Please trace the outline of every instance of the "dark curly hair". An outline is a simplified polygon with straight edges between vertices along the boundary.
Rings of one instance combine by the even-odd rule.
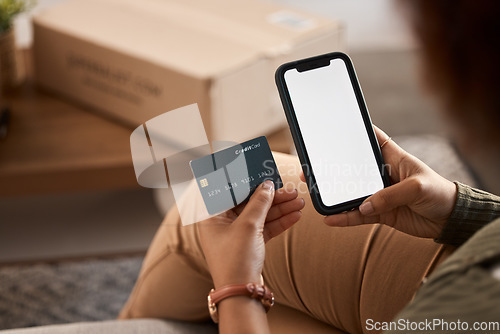
[[[498,147],[500,140],[500,1],[496,0],[399,0],[407,11],[417,40],[420,44],[424,69],[424,82],[439,97],[450,119],[456,122],[469,140],[479,143],[494,142]]]

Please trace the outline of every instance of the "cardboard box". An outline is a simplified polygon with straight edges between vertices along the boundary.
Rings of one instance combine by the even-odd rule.
[[[274,71],[282,62],[343,49],[342,29],[338,22],[270,3],[247,0],[74,0],[57,5],[37,14],[34,20],[34,53],[36,80],[42,86],[90,106],[115,118],[136,126],[164,112],[189,104],[198,103],[210,140],[227,140],[240,141],[273,131],[286,123],[274,81]]]

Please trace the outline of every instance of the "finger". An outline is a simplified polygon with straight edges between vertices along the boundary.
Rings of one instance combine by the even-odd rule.
[[[295,199],[298,195],[298,193],[296,189],[291,189],[281,188],[277,190],[276,189],[273,202],[273,206],[275,205]],[[232,210],[235,214],[239,215],[244,209],[247,203],[245,202],[244,202],[233,208]]]
[[[302,182],[306,182],[305,177],[303,171],[301,171],[299,177]]]
[[[365,216],[360,213],[359,210],[353,210],[330,216],[326,216],[324,219],[325,224],[332,226],[338,227],[355,226],[365,224],[371,224],[379,222],[379,215],[369,216]]]
[[[382,130],[375,125],[373,125],[373,127],[375,134],[377,138],[377,142],[378,140],[379,144],[381,144],[390,137]]]
[[[394,158],[395,157],[399,159],[402,154],[407,154],[407,152],[401,148],[398,144],[391,139],[384,145],[383,150],[381,149],[383,156],[387,163],[393,163],[388,160],[393,160],[395,159],[386,159],[386,155],[390,158]],[[372,125],[375,132],[379,145],[381,145],[385,142],[390,138],[384,131],[377,127],[378,126]]]
[[[379,215],[401,206],[409,206],[415,203],[424,191],[423,189],[424,185],[418,177],[411,177],[400,182],[383,189],[377,192],[368,198],[360,205],[359,209],[360,213],[366,216],[370,216]]]
[[[274,199],[274,185],[272,181],[267,180],[257,187],[256,190],[249,200],[236,222],[240,222],[237,224],[246,224],[257,227],[261,228],[264,223],[265,219]]]
[[[305,206],[305,202],[303,198],[295,198],[295,199],[272,206],[269,211],[266,218],[266,222],[269,222],[279,218],[291,212],[301,210]]]
[[[293,188],[294,189],[279,188],[281,189],[276,190],[273,202],[273,205],[279,204],[285,202],[295,199],[298,195],[298,193],[297,189]]]
[[[302,214],[300,211],[294,211],[290,213],[275,220],[268,222],[264,225],[264,230],[263,234],[264,238],[264,242],[266,242],[280,234],[285,231],[292,226],[301,218]]]
[[[392,140],[387,141],[390,137],[382,130],[373,124],[373,128],[375,132],[379,145],[383,145],[384,142],[386,142],[384,146],[380,148],[386,167],[387,172],[393,182],[399,182],[400,178],[399,171],[399,164],[403,156],[409,154],[398,145]]]

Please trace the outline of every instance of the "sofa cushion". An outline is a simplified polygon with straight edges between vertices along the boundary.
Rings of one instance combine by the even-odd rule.
[[[69,324],[64,324],[15,329],[0,331],[1,334],[85,334],[89,333],[96,334],[136,334],[140,333],[157,334],[210,334],[217,333],[217,327],[211,323],[191,323],[167,320],[147,319],[135,319],[131,320],[117,320],[94,322],[84,322]]]

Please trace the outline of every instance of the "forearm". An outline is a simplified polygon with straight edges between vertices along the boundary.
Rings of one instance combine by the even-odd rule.
[[[260,301],[244,296],[235,296],[233,297],[227,298],[218,303],[219,320],[219,331],[221,334],[234,333],[239,333],[243,334],[250,333],[269,333],[269,329],[265,310]]]
[[[457,198],[455,206],[440,236],[436,241],[441,243],[459,246],[469,239],[474,233],[486,225],[500,216],[500,197],[480,190],[475,189],[457,182],[455,182],[457,186]]]

